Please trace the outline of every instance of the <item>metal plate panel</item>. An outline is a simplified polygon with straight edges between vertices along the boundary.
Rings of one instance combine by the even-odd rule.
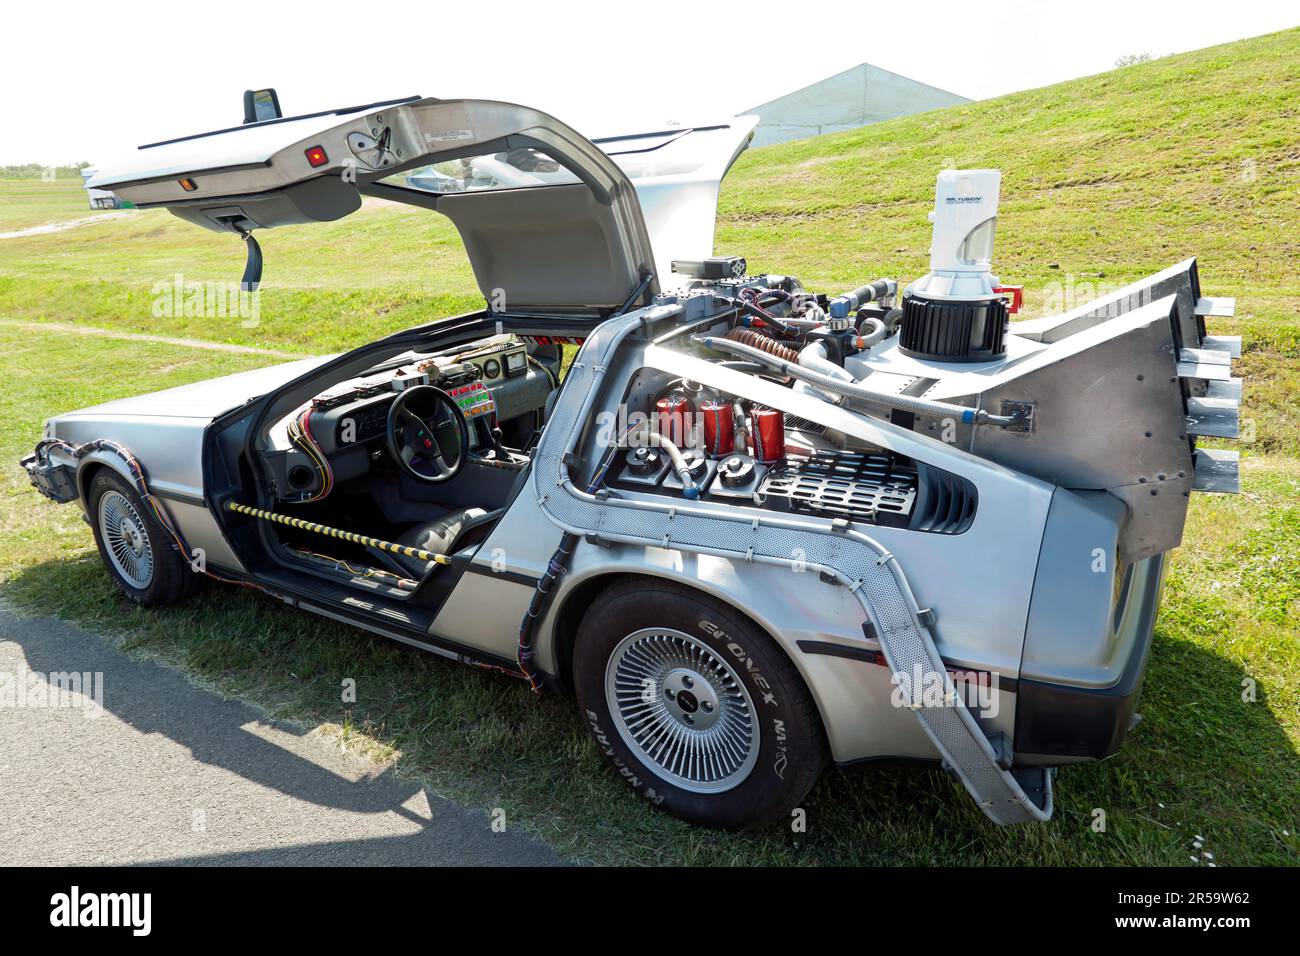
[[[1175,376],[1174,347],[1169,318],[1175,302],[1168,298],[1066,338],[1011,372],[1007,379],[979,397],[979,407],[999,409],[1003,400],[1035,403],[1035,430],[1027,435],[994,428],[976,428],[973,451],[982,456],[1073,489],[1109,490],[1129,501],[1135,510],[1121,537],[1120,550],[1125,559],[1136,560],[1179,545],[1187,501],[1178,494],[1149,495],[1152,487],[1189,478],[1192,470],[1182,393],[1169,382]]]

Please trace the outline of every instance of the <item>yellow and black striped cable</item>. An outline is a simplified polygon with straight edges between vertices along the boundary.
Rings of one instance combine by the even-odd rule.
[[[226,509],[236,513],[293,527],[319,534],[348,541],[387,552],[441,565],[449,565],[453,562],[450,556],[436,553],[338,529],[286,515],[255,508],[234,502],[226,502]]]

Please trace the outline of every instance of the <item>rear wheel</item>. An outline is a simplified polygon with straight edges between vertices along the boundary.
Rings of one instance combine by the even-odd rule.
[[[626,782],[657,805],[692,823],[729,829],[744,829],[785,819],[806,795],[826,763],[826,745],[815,703],[790,661],[765,633],[733,610],[694,591],[670,582],[639,579],[623,582],[602,593],[585,615],[577,636],[574,653],[575,687],[579,704],[598,745]]]
[[[172,538],[132,487],[117,474],[105,468],[100,470],[92,480],[88,500],[95,540],[108,572],[124,595],[133,602],[147,606],[157,606],[171,604],[192,593],[197,586],[199,576],[175,547]]]

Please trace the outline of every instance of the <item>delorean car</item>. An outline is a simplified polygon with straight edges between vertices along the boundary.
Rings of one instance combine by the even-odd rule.
[[[788,818],[826,767],[892,758],[933,763],[952,773],[997,824],[1047,820],[1057,768],[1114,754],[1134,722],[1169,552],[1180,544],[1190,493],[1236,491],[1236,454],[1197,446],[1199,436],[1235,437],[1241,383],[1230,371],[1240,340],[1207,334],[1205,317],[1231,313],[1232,300],[1203,297],[1194,258],[1058,316],[1013,322],[1021,294],[990,271],[1001,177],[996,170],[945,170],[937,174],[930,273],[907,284],[881,277],[846,291],[805,289],[793,275],[751,274],[742,258],[711,255],[719,182],[752,136],[753,117],[593,142],[544,112],[500,102],[412,98],[293,118],[261,93],[241,126],[150,145],[90,181],[143,208],[156,207],[246,243],[250,291],[262,276],[256,230],[342,219],[373,197],[445,214],[459,231],[485,307],[397,333],[339,355],[284,364],[56,415],[23,465],[44,495],[83,508],[107,570],[128,600],[153,607],[182,600],[206,577],[256,588],[295,607],[573,696],[597,746],[625,782],[650,803],[697,824],[740,830]]]

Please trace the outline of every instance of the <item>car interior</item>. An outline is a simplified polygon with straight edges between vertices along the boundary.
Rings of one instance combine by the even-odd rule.
[[[339,583],[388,597],[433,604],[444,589],[420,587],[443,564],[466,565],[525,482],[531,456],[562,374],[561,345],[526,341],[508,332],[432,352],[404,352],[345,380],[334,382],[267,428],[260,456],[280,512],[290,520],[269,526],[280,560]]]

